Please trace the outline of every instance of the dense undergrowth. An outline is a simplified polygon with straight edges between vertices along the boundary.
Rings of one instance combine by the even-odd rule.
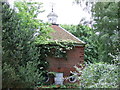
[[[113,65],[114,64],[109,64],[101,62],[100,63],[86,64],[86,65],[82,71],[81,68],[79,68],[75,66],[76,70],[82,75],[78,77],[80,81],[81,85],[80,83],[80,87],[85,88],[119,88],[120,80],[119,73],[120,71],[119,66]],[[79,65],[82,66],[84,65]]]

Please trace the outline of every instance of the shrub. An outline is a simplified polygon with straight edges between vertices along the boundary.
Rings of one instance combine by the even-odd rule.
[[[80,79],[81,85],[79,86],[86,88],[118,88],[120,79],[118,76],[119,74],[119,70],[118,66],[116,66],[112,64],[96,63],[94,64],[90,64],[86,65],[84,69],[83,70],[79,69],[81,68],[75,67],[78,72],[81,73],[81,76],[79,76],[79,81]]]
[[[79,88],[79,85],[76,83],[71,83],[73,84],[69,83],[68,84],[62,85],[61,84],[60,88]]]
[[[3,66],[3,73],[2,71],[3,77],[2,75],[3,80],[2,85],[3,83],[3,88],[9,88],[7,87],[12,88],[32,88],[36,86],[38,82],[41,82],[42,84],[41,80],[42,82],[42,78],[41,74],[37,68],[37,63],[34,61],[35,62],[29,61],[28,60],[27,65],[23,66],[22,64],[22,66],[18,66],[16,71],[16,68],[11,66],[10,64],[4,63]]]

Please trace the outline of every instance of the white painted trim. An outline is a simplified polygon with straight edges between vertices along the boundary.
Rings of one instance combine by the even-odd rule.
[[[44,82],[48,82],[49,80],[49,76],[48,79]]]
[[[69,82],[73,83],[77,81],[76,77],[72,76],[69,77]],[[71,82],[70,78],[74,78],[73,82],[72,80]]]

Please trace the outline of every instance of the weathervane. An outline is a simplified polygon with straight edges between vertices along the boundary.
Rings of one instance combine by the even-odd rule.
[[[53,8],[55,5],[55,3],[51,2],[50,3],[50,7],[52,7],[52,11],[53,13]]]

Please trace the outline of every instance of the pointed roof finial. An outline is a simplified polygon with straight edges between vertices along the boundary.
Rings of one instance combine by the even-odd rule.
[[[52,11],[53,13],[53,9],[55,5],[55,3],[51,2],[50,1],[50,6],[52,7]]]
[[[52,13],[53,11],[53,4],[52,6]]]

